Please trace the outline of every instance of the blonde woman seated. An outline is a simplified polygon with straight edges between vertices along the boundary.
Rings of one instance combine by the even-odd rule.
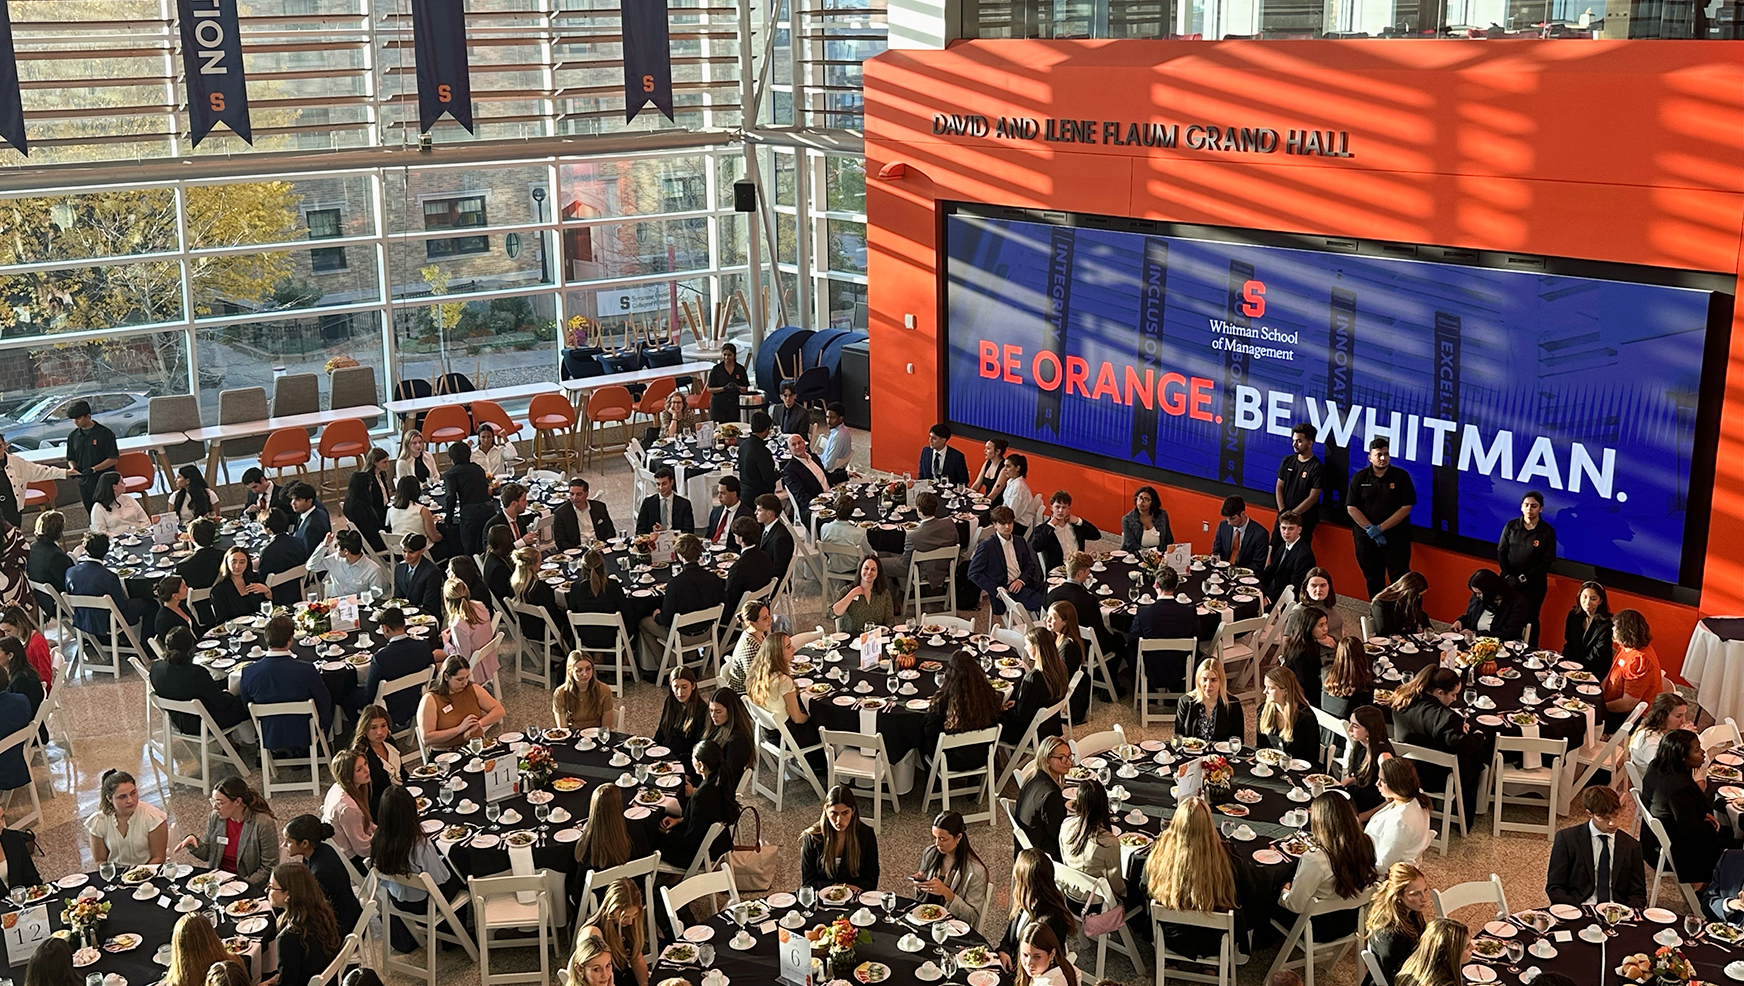
[[[444,635],[445,643],[444,650],[449,654],[465,659],[470,667],[473,658],[494,639],[490,614],[484,603],[472,598],[466,582],[452,575],[444,584],[443,592],[444,608],[448,624]],[[488,654],[477,664],[475,682],[482,685],[493,680],[498,671],[499,662],[495,654]]]
[[[1256,747],[1281,750],[1293,758],[1313,763],[1320,761],[1320,732],[1317,719],[1296,674],[1290,668],[1279,665],[1264,674],[1264,699],[1257,725]]]
[[[326,794],[321,811],[321,820],[332,826],[335,834],[333,840],[337,847],[355,860],[367,856],[374,831],[371,765],[367,756],[359,750],[343,750],[332,760],[332,773],[335,779]]]
[[[620,728],[613,705],[613,695],[610,687],[596,677],[594,661],[586,652],[572,650],[567,659],[565,680],[554,692],[552,698],[552,711],[557,726],[575,731],[586,729],[596,729],[603,725],[613,729]]]
[[[1270,904],[1263,897],[1267,883],[1244,853],[1232,854],[1219,834],[1207,801],[1199,796],[1185,799],[1150,851],[1143,870],[1149,899],[1168,909],[1186,913],[1205,914],[1235,911],[1235,954],[1242,954],[1249,939],[1249,917],[1263,922]],[[1221,935],[1209,928],[1168,923],[1160,926],[1171,951],[1190,957],[1216,956],[1221,948]]]
[[[1240,699],[1228,694],[1226,675],[1220,660],[1211,656],[1200,661],[1194,680],[1194,688],[1178,700],[1175,730],[1177,736],[1196,737],[1207,742],[1244,738],[1245,724]]]
[[[1462,970],[1471,961],[1473,950],[1471,946],[1469,930],[1463,922],[1444,918],[1438,918],[1429,922],[1416,949],[1405,962],[1394,982],[1395,986],[1456,986],[1466,980]]]
[[[612,958],[613,981],[619,986],[649,986],[649,970],[644,954],[645,919],[643,896],[634,881],[620,878],[607,886],[598,906],[579,929],[578,938],[594,939],[604,944]]]
[[[486,689],[472,681],[471,670],[466,659],[457,655],[448,657],[441,666],[441,674],[427,688],[418,708],[419,734],[424,747],[442,750],[458,749],[473,739],[483,739],[486,730],[500,722],[505,714],[504,708]]]
[[[857,635],[870,626],[889,626],[894,620],[894,597],[883,574],[881,562],[876,556],[868,554],[862,558],[859,568],[859,580],[832,608],[838,631]]]

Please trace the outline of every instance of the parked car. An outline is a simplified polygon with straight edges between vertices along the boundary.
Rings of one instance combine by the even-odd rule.
[[[80,399],[90,401],[95,419],[108,427],[120,438],[147,434],[149,395],[143,392],[100,392],[95,394],[81,393],[62,393],[46,395],[27,405],[17,414],[0,419],[0,431],[10,448],[26,451],[46,446],[63,446],[74,426],[65,411],[71,404]]]

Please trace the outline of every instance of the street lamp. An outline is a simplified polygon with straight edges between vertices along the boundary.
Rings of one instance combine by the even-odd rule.
[[[536,222],[543,224],[544,220],[543,214],[546,191],[543,187],[535,186],[531,192],[536,214]],[[549,275],[546,244],[546,232],[542,227],[539,231],[540,247],[541,283],[548,281]]]

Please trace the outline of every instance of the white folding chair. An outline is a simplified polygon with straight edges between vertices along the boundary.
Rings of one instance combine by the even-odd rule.
[[[999,797],[998,802],[1011,830],[1020,850],[1034,848],[1033,843],[1015,817],[1015,799]]]
[[[745,706],[758,730],[751,771],[753,792],[774,800],[777,812],[783,811],[786,781],[791,772],[808,782],[821,802],[825,794],[825,789],[807,759],[807,754],[824,749],[821,742],[802,749],[793,738],[785,722],[777,724],[767,711],[748,701]],[[766,755],[773,761],[776,778],[773,790],[762,782],[763,763]],[[771,742],[767,733],[774,733],[777,737]]]
[[[630,636],[621,613],[578,613],[570,612],[569,621],[574,633],[577,648],[595,659],[596,675],[609,669],[612,673],[611,691],[617,696],[623,695],[627,675],[634,666],[635,662]],[[590,636],[589,631],[595,629],[607,629],[615,632],[614,642],[606,649],[585,646],[582,642]]]
[[[405,692],[422,692],[438,672],[434,663],[429,669],[406,675],[399,678],[379,682],[371,702],[385,709],[389,708],[388,700],[390,696]],[[405,727],[391,730],[390,739],[395,742],[416,737],[418,718],[415,707],[413,714]],[[414,754],[403,755],[423,759],[421,746]]]
[[[716,822],[711,824],[691,861],[683,868],[662,861],[657,871],[659,875],[687,878],[712,869],[715,861],[712,850],[713,844],[727,828],[724,823]]]
[[[161,751],[162,766],[171,784],[184,784],[209,792],[221,778],[213,770],[213,759],[232,764],[240,775],[245,776],[252,771],[253,765],[245,761],[232,744],[226,732],[220,729],[203,704],[197,701],[173,701],[149,692],[147,700],[159,710],[163,740]],[[198,774],[182,774],[173,747],[178,739],[192,746],[200,766]],[[198,733],[184,733],[175,726],[172,713],[195,716],[201,721]],[[148,746],[155,759],[159,754],[159,745],[153,740]],[[157,737],[158,729],[151,729],[150,736]]]
[[[911,557],[908,572],[908,599],[914,619],[919,621],[926,612],[926,604],[943,602],[948,608],[942,612],[954,615],[958,609],[956,586],[957,568],[961,550],[955,544],[928,551],[917,551]],[[921,574],[921,567],[934,563],[948,563],[948,573],[942,586],[930,586]],[[938,592],[931,594],[926,593],[927,588],[938,588]]]
[[[43,816],[34,773],[29,770],[29,761],[27,756],[25,762],[27,771],[30,775],[28,782],[22,786],[28,793],[32,807],[31,811],[21,818],[5,820],[6,827],[19,829],[28,828],[43,821]],[[33,722],[0,740],[0,758],[15,749],[19,749],[22,756],[28,743],[36,734],[37,724]],[[13,796],[18,789],[11,789],[4,792],[4,806],[9,807]]]
[[[952,631],[969,631],[973,629],[973,621],[952,614],[935,614],[927,618],[925,625],[936,625]]]
[[[1466,907],[1480,904],[1487,905],[1484,921],[1505,919],[1511,912],[1508,906],[1504,888],[1498,875],[1492,873],[1488,880],[1471,881],[1454,885],[1443,890],[1432,890],[1432,898],[1437,918],[1445,918],[1454,912]]]
[[[298,791],[306,789],[317,798],[322,795],[321,770],[332,759],[326,738],[321,729],[317,707],[313,698],[297,702],[269,703],[249,703],[248,708],[257,733],[262,739],[261,750],[262,794],[268,798],[278,791]],[[274,716],[303,716],[307,718],[309,740],[307,757],[276,758],[264,739],[263,719]],[[309,767],[310,781],[279,781],[276,771],[287,767]]]
[[[52,638],[58,643],[64,645],[71,639],[67,633],[71,628],[72,609],[66,602],[61,588],[47,583],[29,580],[29,585],[33,591],[49,599],[52,607],[52,613],[45,613],[42,627],[44,634],[48,635],[48,623],[53,622],[55,631]]]
[[[535,981],[543,985],[550,980],[550,956],[558,945],[549,886],[550,870],[540,870],[533,874],[469,878],[468,883],[478,950],[480,986]],[[497,973],[491,972],[491,953],[493,949],[530,947],[538,948],[538,971]],[[520,933],[516,938],[497,938],[492,932],[511,931]]]
[[[309,575],[306,564],[267,577],[265,584],[271,589],[275,589],[280,585],[292,582],[298,583],[300,596],[305,590],[304,585]]]
[[[940,800],[942,812],[951,810],[951,796],[969,794],[979,803],[987,805],[986,811],[962,814],[965,823],[986,819],[991,826],[993,822],[992,802],[996,793],[992,786],[995,770],[995,752],[1001,729],[996,725],[984,729],[953,734],[942,732],[938,736],[923,796],[922,813],[926,812],[935,796]],[[978,762],[968,770],[956,771],[949,766],[948,751],[965,748],[986,750],[986,763],[984,767]],[[968,787],[953,787],[951,781],[969,779],[974,782]]]
[[[75,610],[83,609],[96,610],[98,616],[107,621],[107,633],[75,629],[78,645],[79,665],[91,671],[121,676],[123,657],[129,653],[137,655],[143,660],[150,660],[150,655],[141,642],[140,638],[109,596],[66,594],[64,601]],[[106,662],[95,659],[106,651],[108,658]]]
[[[1125,919],[1130,920],[1132,913],[1126,911],[1105,877],[1095,877],[1061,863],[1054,863],[1055,882],[1074,899],[1088,903],[1093,899],[1101,901],[1104,908],[1122,908]],[[1096,937],[1097,954],[1094,981],[1104,979],[1108,949],[1127,956],[1141,979],[1146,975],[1146,968],[1142,950],[1137,945],[1127,924],[1123,922],[1116,930]]]
[[[533,683],[548,691],[552,689],[552,667],[554,663],[561,664],[565,661],[564,638],[548,610],[542,606],[536,606],[511,599],[506,602],[511,614],[519,618],[506,621],[510,625],[516,627],[521,646],[516,649],[515,678],[519,683]],[[544,626],[542,639],[532,639],[523,631],[519,617],[525,617]],[[527,670],[527,658],[533,659],[534,670]]]
[[[1573,798],[1588,785],[1598,770],[1604,769],[1610,772],[1612,784],[1616,783],[1616,761],[1620,760],[1627,766],[1628,756],[1624,744],[1645,713],[1648,706],[1647,702],[1638,702],[1623,724],[1596,751],[1592,748],[1595,737],[1589,736],[1587,744],[1572,751],[1567,761],[1571,770],[1581,767],[1575,780],[1563,789],[1558,814],[1569,815]],[[1635,787],[1640,787],[1640,779],[1635,777]],[[1596,718],[1593,723],[1598,724],[1603,720]]]
[[[1739,728],[1734,718],[1727,718],[1701,731],[1700,738],[1703,747],[1710,755],[1720,751],[1744,746],[1744,738],[1740,737]]]
[[[1372,950],[1366,947],[1361,950],[1360,955],[1371,979],[1375,986],[1391,986],[1377,958]]]
[[[1560,795],[1560,785],[1564,780],[1564,763],[1568,740],[1518,737],[1502,735],[1496,738],[1491,770],[1492,786],[1492,834],[1499,836],[1503,830],[1543,832],[1548,841],[1554,841]],[[1504,806],[1511,804],[1545,809],[1548,817],[1543,825],[1503,821]],[[1506,794],[1509,788],[1526,788],[1542,791],[1542,798]],[[1519,753],[1523,758],[1521,767],[1508,766],[1503,756],[1508,753]]]
[[[881,817],[883,801],[889,799],[896,814],[901,812],[900,799],[896,792],[886,745],[882,735],[857,732],[819,729],[820,741],[826,750],[827,770],[826,787],[834,787],[839,776],[854,781],[867,781],[871,786],[871,797],[874,803],[873,829],[882,835]]]
[[[858,568],[862,558],[861,550],[853,546],[819,539],[817,545],[822,565],[822,593],[825,604],[830,605],[840,598],[835,590],[838,585],[843,592],[859,581]]]
[[[730,867],[723,867],[718,870],[690,876],[674,886],[662,887],[659,891],[662,903],[675,934],[681,938],[687,926],[681,916],[682,910],[699,898],[723,893],[727,895],[729,907],[738,904],[740,899]]]
[[[1438,835],[1430,846],[1447,855],[1452,829],[1457,826],[1461,835],[1467,834],[1463,803],[1462,783],[1457,756],[1394,740],[1393,744],[1396,755],[1408,760],[1435,765],[1447,770],[1447,779],[1442,791],[1426,790],[1421,792],[1433,801],[1439,800],[1440,825]]]
[[[1236,964],[1246,959],[1236,949],[1234,912],[1187,912],[1168,909],[1151,900],[1149,912],[1153,925],[1154,950],[1153,957],[1157,967],[1156,986],[1164,986],[1169,978],[1194,982],[1213,983],[1219,986],[1233,986]],[[1182,956],[1167,948],[1163,924],[1187,925],[1209,929],[1220,932],[1221,940],[1216,963],[1218,973],[1214,976],[1188,970],[1177,970],[1171,975],[1167,969],[1167,961],[1172,960],[1196,966],[1206,964],[1206,958]]]
[[[311,977],[308,986],[328,986],[336,981],[359,951],[361,940],[357,933],[349,933],[334,958],[323,971]]]
[[[1154,695],[1155,700],[1163,703],[1164,711],[1152,713],[1152,695],[1147,667],[1147,654],[1184,654],[1185,680],[1190,680],[1195,672],[1195,658],[1197,654],[1198,640],[1190,638],[1143,639],[1139,640],[1135,672],[1135,708],[1142,726],[1148,727],[1153,720],[1174,719],[1175,705],[1185,695],[1185,691],[1161,690]]]
[[[499,663],[498,672],[480,684],[500,702],[502,698],[501,687],[502,670],[499,655],[505,639],[504,633],[500,631],[471,655],[469,662],[474,681],[478,681],[480,668],[490,659],[497,659]],[[500,616],[500,609],[496,615]]]
[[[701,610],[674,616],[668,629],[658,667],[656,682],[666,682],[670,672],[681,666],[692,667],[700,677],[716,676],[720,671],[719,624],[724,611],[722,603]],[[694,652],[700,656],[696,659],[687,661],[686,654]]]
[[[1212,651],[1223,664],[1230,695],[1246,697],[1259,693],[1260,659],[1263,651],[1257,636],[1269,619],[1263,615],[1246,619],[1220,622],[1212,644]],[[1250,686],[1244,690],[1237,685],[1245,676]]]
[[[444,896],[427,871],[401,877],[372,870],[377,882],[376,900],[383,916],[384,936],[393,918],[399,918],[422,948],[424,964],[418,965],[397,957],[392,948],[384,945],[382,952],[383,970],[402,973],[423,980],[430,986],[437,986],[436,956],[439,941],[460,945],[471,962],[478,962],[478,953],[474,940],[458,916],[458,909],[470,900],[469,892],[463,889],[451,899]],[[402,905],[389,890],[390,885],[412,891],[424,891],[425,900]]]
[[[1082,738],[1068,741],[1076,760],[1080,761],[1084,758],[1099,755],[1127,743],[1123,725],[1116,722],[1110,730],[1094,733]]]
[[[1691,884],[1681,881],[1676,873],[1672,850],[1672,841],[1661,820],[1651,814],[1639,793],[1639,787],[1629,791],[1642,826],[1653,834],[1658,843],[1658,852],[1652,876],[1652,883],[1647,906],[1657,906],[1662,880],[1668,875],[1680,890],[1692,914],[1704,915],[1699,896]]]
[[[1086,630],[1082,635],[1087,649],[1086,664],[1089,668],[1092,682],[1092,698],[1094,702],[1097,687],[1105,691],[1110,702],[1117,701],[1118,690],[1112,670],[1108,663],[1107,656],[1101,648],[1099,639],[1093,631]]]
[[[1354,900],[1336,898],[1316,900],[1298,916],[1292,927],[1288,929],[1285,941],[1269,971],[1268,976],[1283,969],[1301,966],[1303,970],[1302,976],[1305,986],[1314,986],[1316,964],[1327,951],[1336,948],[1332,960],[1335,965],[1351,946],[1360,943],[1369,896]],[[1355,929],[1351,934],[1326,942],[1316,942],[1312,917],[1354,909],[1358,911]],[[1302,956],[1299,960],[1293,957],[1299,946]],[[1274,927],[1284,930],[1275,920]]]
[[[588,869],[585,873],[577,902],[578,908],[576,923],[578,927],[591,917],[598,905],[597,895],[603,893],[606,887],[619,880],[629,880],[640,884],[644,902],[654,899],[655,879],[661,864],[660,854],[655,852],[617,867],[600,870]],[[651,955],[658,951],[658,934],[653,907],[643,907],[646,926],[644,939],[647,944],[647,954]]]
[[[1330,715],[1316,706],[1313,710],[1319,728],[1325,733],[1329,732],[1349,743],[1347,720]],[[1322,768],[1329,771],[1336,758],[1337,743],[1322,743]]]
[[[1035,615],[1023,605],[1015,600],[1004,587],[1000,587],[995,590],[999,601],[1005,611],[1000,621],[1005,628],[1020,631],[1027,631],[1035,619]]]

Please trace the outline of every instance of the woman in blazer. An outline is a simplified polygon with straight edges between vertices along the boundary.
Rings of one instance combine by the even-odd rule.
[[[1705,779],[1697,780],[1693,771],[1705,762],[1705,752],[1696,733],[1686,729],[1669,732],[1661,742],[1658,754],[1643,779],[1641,796],[1651,815],[1660,821],[1671,841],[1672,860],[1680,882],[1704,883],[1711,877],[1724,845],[1710,798],[1705,789]],[[1652,830],[1643,824],[1640,840],[1646,860],[1657,860],[1661,847]]]
[[[703,780],[691,791],[682,818],[668,817],[661,822],[661,830],[667,835],[661,850],[662,859],[670,864],[687,867],[693,861],[711,825],[717,821],[729,827],[735,822],[733,792],[724,788],[720,776],[724,763],[724,752],[718,744],[706,740],[697,744],[692,755],[694,772]],[[730,844],[730,833],[724,831],[710,850],[711,857],[724,847],[722,839]]]
[[[845,884],[859,891],[872,890],[878,887],[880,868],[876,832],[860,818],[856,796],[851,787],[839,783],[826,793],[823,810],[817,822],[801,834],[800,886],[808,885],[820,890],[835,884]]]
[[[1201,660],[1195,676],[1195,687],[1178,701],[1175,732],[1178,737],[1196,737],[1207,742],[1216,742],[1245,736],[1245,724],[1240,699],[1227,693],[1226,677],[1221,662],[1214,657]]]
[[[1580,663],[1584,669],[1602,678],[1609,672],[1613,655],[1612,640],[1612,615],[1608,605],[1608,597],[1603,585],[1590,581],[1582,584],[1576,604],[1569,612],[1565,620],[1563,658]]]
[[[971,846],[962,815],[955,811],[944,811],[932,821],[932,844],[923,850],[915,886],[920,903],[936,903],[944,905],[952,916],[966,922],[973,928],[979,925],[982,915],[979,909],[984,901],[988,901],[988,870]]]
[[[207,864],[210,869],[233,872],[257,891],[264,886],[278,860],[278,830],[267,801],[240,777],[232,775],[213,789],[205,838],[189,835],[177,847]]]
[[[1165,551],[1173,539],[1167,512],[1161,508],[1159,495],[1154,487],[1144,485],[1136,491],[1134,497],[1135,508],[1122,517],[1122,550],[1135,553],[1151,546]]]

